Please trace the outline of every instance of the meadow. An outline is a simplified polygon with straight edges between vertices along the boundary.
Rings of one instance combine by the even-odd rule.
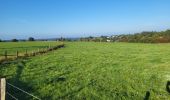
[[[23,59],[19,59],[12,61],[8,64],[0,64],[0,76],[5,76],[8,82],[25,90],[28,92],[33,94],[44,100],[53,100],[62,99],[66,100],[70,99],[77,100],[85,99],[104,100],[142,100],[146,98],[146,94],[149,94],[149,98],[153,100],[168,100],[170,97],[169,93],[166,90],[166,85],[170,78],[170,44],[153,44],[131,43],[119,43],[79,42],[66,42],[65,47],[45,54],[27,58]],[[24,94],[8,86],[6,90],[21,100],[34,99]],[[2,44],[0,50],[2,50]]]
[[[35,41],[33,42],[0,42],[0,58],[4,58],[5,51],[7,52],[7,56],[8,54],[10,58],[10,56],[15,56],[17,51],[21,54],[25,54],[27,50],[27,53],[31,53],[39,50],[38,49],[40,49],[40,50],[46,48],[50,47],[48,46],[54,47],[52,46],[56,46],[62,43],[58,42],[52,41]]]

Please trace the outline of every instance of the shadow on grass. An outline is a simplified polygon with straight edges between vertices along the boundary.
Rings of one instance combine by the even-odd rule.
[[[23,89],[23,90],[28,92],[33,91],[33,90],[32,86],[28,83],[24,82],[20,80],[21,76],[22,73],[25,66],[25,62],[23,61],[19,61],[18,65],[17,66],[16,75],[12,78],[6,81],[9,83],[22,89]],[[8,92],[18,99],[21,100],[25,100],[23,99],[28,100],[33,99],[32,97],[28,95],[13,87],[7,84],[7,92]],[[7,96],[7,100],[13,100],[8,94]]]
[[[147,91],[145,96],[144,99],[145,100],[149,100],[150,94],[150,93],[151,92]]]
[[[169,94],[170,92],[170,81],[167,81],[166,88],[166,90]]]

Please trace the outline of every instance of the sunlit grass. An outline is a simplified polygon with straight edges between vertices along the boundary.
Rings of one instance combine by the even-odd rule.
[[[4,54],[4,51],[7,51],[9,55],[10,54],[14,54],[17,52],[15,51],[24,52],[27,50],[29,52],[31,52],[35,50],[38,50],[38,48],[42,49],[40,48],[46,48],[50,46],[55,46],[59,44],[61,42],[51,41],[43,41],[45,42],[41,41],[36,41],[32,42],[0,42],[0,53],[1,55]]]
[[[170,81],[170,44],[152,44],[118,43],[106,43],[84,42],[73,42],[71,43],[66,43],[65,48],[62,48],[43,55],[25,59],[23,61],[22,59],[7,65],[0,65],[0,75],[7,77],[7,81],[30,92],[43,99],[53,100],[60,99],[95,99],[97,100],[102,99],[104,100],[109,99],[113,99],[117,100],[121,99],[132,100],[143,100],[145,96],[147,91],[151,94],[149,98],[153,99],[162,100],[170,98],[170,97],[166,90],[166,84],[169,79]],[[32,99],[26,96],[22,93],[9,91],[19,98],[25,98]]]

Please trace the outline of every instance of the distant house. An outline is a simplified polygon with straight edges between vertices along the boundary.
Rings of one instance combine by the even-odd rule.
[[[107,42],[111,42],[111,40],[107,39]]]
[[[107,36],[107,40],[105,41],[110,42],[111,42],[111,37]]]

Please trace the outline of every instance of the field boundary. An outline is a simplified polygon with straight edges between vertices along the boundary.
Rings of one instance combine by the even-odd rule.
[[[50,51],[56,50],[60,48],[62,48],[66,45],[63,43],[62,44],[55,46],[51,47],[50,45],[46,48],[40,48],[42,49],[38,48],[37,50],[34,50],[30,53],[28,53],[27,48],[24,54],[22,51],[20,54],[18,50],[16,50],[16,54],[14,55],[8,55],[6,50],[5,52],[4,50],[4,55],[0,55],[1,59],[0,58],[0,63],[2,63],[6,62],[20,58],[30,57],[33,56],[40,55],[46,53]]]
[[[0,81],[0,100],[6,100],[7,95],[13,99],[16,100],[18,100],[18,98],[14,96],[14,95],[9,92],[10,88],[8,91],[7,86],[9,87],[9,86],[15,89],[20,91],[25,94],[31,97],[32,97],[32,99],[42,100],[40,98],[22,89],[8,82],[7,82],[6,78],[1,78]]]

